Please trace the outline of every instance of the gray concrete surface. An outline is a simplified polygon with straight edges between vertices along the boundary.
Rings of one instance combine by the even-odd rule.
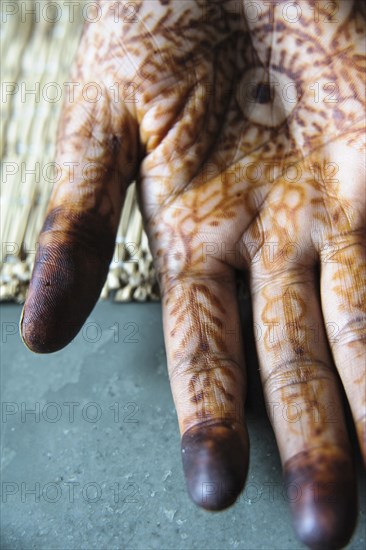
[[[250,466],[247,487],[237,503],[227,511],[213,514],[197,509],[187,497],[182,470],[177,420],[168,383],[159,304],[126,304],[99,303],[80,334],[66,349],[53,355],[37,356],[28,351],[21,342],[18,333],[18,324],[21,308],[14,305],[1,305],[1,387],[3,407],[2,422],[2,483],[1,548],[6,549],[220,549],[302,549],[292,530],[287,500],[283,493],[280,465],[273,435],[263,407],[252,347],[248,351],[250,362],[250,398],[246,408],[251,442]],[[361,505],[357,530],[348,548],[365,549],[365,477],[361,472],[359,480]]]

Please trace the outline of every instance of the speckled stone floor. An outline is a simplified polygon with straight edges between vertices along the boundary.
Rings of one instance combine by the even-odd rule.
[[[180,444],[176,416],[168,382],[159,304],[116,304],[100,302],[79,335],[65,350],[51,355],[37,356],[28,351],[21,342],[17,331],[21,307],[13,305],[1,305],[2,350],[1,354],[2,444],[1,480],[2,484],[1,549],[208,549],[302,549],[293,533],[286,494],[283,489],[279,459],[270,425],[264,410],[252,344],[247,349],[249,368],[249,395],[247,415],[251,443],[250,466],[246,489],[233,507],[223,513],[209,513],[196,508],[187,496],[181,465]],[[361,504],[357,529],[348,548],[365,549],[365,478],[356,446]],[[249,312],[243,307],[243,321],[247,324]]]

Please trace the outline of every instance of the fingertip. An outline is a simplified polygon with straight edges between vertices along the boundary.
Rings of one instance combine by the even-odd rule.
[[[340,522],[338,514],[328,506],[318,506],[316,510],[312,509],[303,509],[297,514],[293,514],[295,531],[298,538],[303,544],[314,550],[337,550],[345,547],[351,538],[354,527],[354,522],[346,524],[346,522]]]
[[[182,440],[182,454],[183,468],[186,480],[188,492],[194,503],[207,510],[214,511],[223,510],[234,503],[244,487],[248,468],[249,444],[247,434],[243,429],[237,429],[221,421],[214,424],[194,426],[184,433]]]
[[[297,536],[301,542],[313,550],[332,549],[340,549],[347,545],[352,535],[355,526],[357,513],[355,505],[349,503],[349,498],[347,502],[343,506],[332,503],[319,503],[315,506],[302,503],[296,507],[292,506],[292,510],[294,527]],[[342,499],[345,495],[339,494],[337,498]]]
[[[78,333],[97,302],[107,275],[114,248],[115,237],[104,218],[96,214],[80,213],[69,211],[59,207],[50,212],[46,219],[39,240],[40,244],[38,248],[32,275],[20,322],[20,334],[25,345],[35,353],[52,353],[60,350],[70,343]]]
[[[29,326],[26,319],[26,307],[24,304],[22,311],[19,324],[19,332],[23,343],[31,352],[36,353],[42,353],[42,345],[40,348],[37,342],[37,339],[31,336],[34,335],[34,330],[29,330]]]
[[[23,342],[32,352],[40,354],[57,352],[64,348],[75,338],[90,314],[99,296],[101,289],[101,285],[96,285],[94,281],[90,280],[84,284],[78,283],[76,277],[69,277],[59,269],[60,277],[56,276],[54,281],[48,287],[44,283],[45,277],[43,265],[35,267],[20,322],[20,331]],[[74,271],[78,270],[75,265]]]
[[[357,517],[357,488],[354,470],[350,459],[344,458],[318,456],[315,460],[307,452],[303,452],[287,462],[284,469],[285,484],[289,490],[295,493],[289,500],[293,519],[294,528],[299,539],[311,549],[334,549],[343,548],[349,541],[355,528]]]
[[[66,331],[60,334],[60,330],[53,324],[49,322],[46,318],[31,319],[26,311],[26,307],[24,305],[20,321],[20,335],[23,342],[30,351],[37,354],[41,354],[52,353],[60,350],[68,344],[70,340],[70,335],[65,333]]]
[[[31,288],[23,308],[19,325],[21,338],[26,347],[31,351],[38,354],[52,353],[60,350],[68,344],[78,332],[78,327],[70,323],[66,323],[61,311],[56,307],[54,300],[50,299],[47,293],[33,292]],[[62,302],[65,308],[66,301]]]

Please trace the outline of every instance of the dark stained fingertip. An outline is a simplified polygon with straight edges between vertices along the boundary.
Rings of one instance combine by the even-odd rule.
[[[195,504],[207,510],[216,511],[225,509],[234,503],[241,492],[244,486],[248,468],[249,446],[248,436],[243,427],[239,429],[226,422],[218,422],[210,424],[198,425],[191,428],[183,434],[181,445],[183,466],[188,492]]]
[[[62,349],[77,335],[98,299],[107,275],[114,248],[114,236],[103,219],[99,215],[63,213],[61,210],[51,212],[46,221],[40,236],[35,263],[27,296],[20,322],[20,332],[24,343],[34,353],[50,353]]]
[[[315,550],[341,549],[349,542],[355,527],[357,518],[357,489],[355,473],[351,459],[344,455],[335,452],[333,456],[328,453],[324,455],[314,452],[302,452],[291,459],[284,465],[284,479],[293,519],[293,524],[298,537],[308,547]]]

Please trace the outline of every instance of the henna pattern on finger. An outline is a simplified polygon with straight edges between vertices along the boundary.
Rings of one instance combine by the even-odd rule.
[[[106,93],[97,103],[87,102],[79,89],[72,101],[65,103],[59,128],[57,154],[58,166],[62,167],[60,179],[53,190],[49,203],[47,217],[41,230],[32,277],[21,319],[21,332],[23,340],[32,351],[46,353],[57,351],[70,342],[79,331],[98,299],[107,275],[115,244],[115,237],[119,221],[121,208],[128,183],[136,169],[136,125],[126,111],[119,113],[118,117],[113,117],[111,101]],[[89,75],[88,65],[83,65],[81,51],[73,72],[84,83]],[[88,46],[88,33],[84,34]]]
[[[170,322],[174,319],[174,328],[169,332],[170,378],[172,385],[187,389],[187,406],[182,422],[182,433],[194,425],[215,419],[221,418],[235,422],[239,420],[236,403],[244,390],[241,367],[231,355],[230,343],[223,320],[229,315],[220,299],[207,284],[200,282],[172,281],[172,287],[165,298]]]
[[[332,398],[337,397],[337,388],[334,382],[329,356],[325,351],[325,336],[322,325],[316,321],[319,317],[302,296],[311,291],[312,284],[297,281],[294,274],[294,280],[292,284],[287,283],[283,288],[273,288],[267,283],[260,292],[264,306],[261,312],[261,317],[264,334],[263,342],[265,351],[271,359],[271,366],[266,368],[263,381],[264,391],[269,401],[280,402],[289,410],[293,408],[300,421],[292,422],[290,416],[287,429],[295,436],[304,437],[315,446],[321,445],[325,438],[333,439],[335,432],[340,438],[341,432],[339,426],[341,422],[340,411],[337,411]]]

